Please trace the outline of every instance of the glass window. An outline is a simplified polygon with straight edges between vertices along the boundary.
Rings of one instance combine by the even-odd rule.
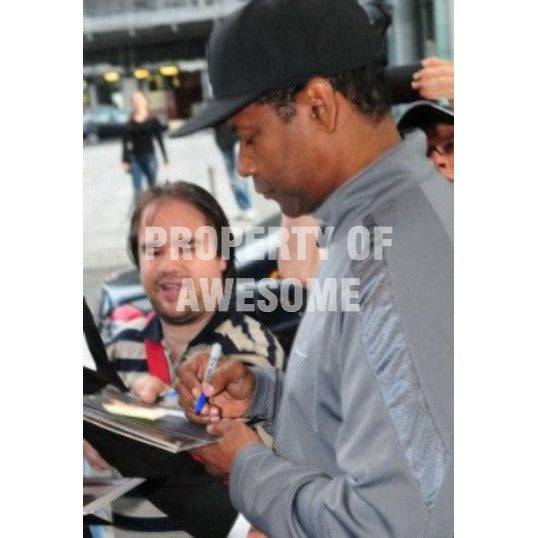
[[[128,118],[128,113],[123,110],[114,110],[112,114],[113,121],[116,123],[123,123],[127,122]]]
[[[87,119],[96,123],[101,124],[109,123],[111,119],[111,109],[105,108],[97,108],[88,112],[88,117]]]

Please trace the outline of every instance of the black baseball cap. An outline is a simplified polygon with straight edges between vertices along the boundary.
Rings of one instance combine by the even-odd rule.
[[[382,37],[370,23],[365,11],[356,0],[253,0],[217,23],[209,39],[207,55],[209,75],[214,97],[207,107],[170,136],[174,137],[183,136],[220,123],[260,97],[274,90],[299,84],[316,75],[328,76],[351,70],[372,63],[387,63]]]
[[[416,128],[426,128],[441,123],[454,124],[454,111],[448,108],[442,106],[434,102],[423,100],[416,102],[409,106],[399,119],[397,125],[400,132],[404,132]]]

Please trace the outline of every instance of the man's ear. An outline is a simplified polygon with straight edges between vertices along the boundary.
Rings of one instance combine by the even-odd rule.
[[[328,80],[320,77],[313,77],[307,84],[301,93],[303,104],[309,107],[309,115],[319,128],[326,132],[333,132],[336,128],[338,113],[338,102],[336,92]]]

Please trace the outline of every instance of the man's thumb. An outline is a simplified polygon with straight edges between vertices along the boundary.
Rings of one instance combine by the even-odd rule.
[[[208,433],[220,437],[224,436],[227,433],[231,426],[232,422],[226,419],[224,419],[218,422],[210,424],[206,428]]]
[[[206,385],[204,385],[204,393],[210,397],[223,392],[227,388],[229,384],[239,381],[244,375],[245,366],[241,362],[235,361],[231,361],[224,364],[217,369],[211,381]]]

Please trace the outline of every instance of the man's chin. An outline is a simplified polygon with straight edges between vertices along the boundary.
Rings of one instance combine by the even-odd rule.
[[[205,311],[194,311],[190,309],[179,312],[171,305],[166,305],[166,307],[156,302],[151,301],[154,310],[159,317],[165,322],[172,325],[185,325],[193,323],[205,315]]]
[[[163,311],[160,312],[156,310],[157,315],[165,322],[171,325],[188,325],[193,323],[203,317],[206,313],[201,311],[199,312],[192,311],[186,312],[180,312],[170,313]]]
[[[283,214],[289,217],[294,218],[309,213],[297,199],[293,199],[287,198],[281,197],[283,198],[275,198],[275,200],[278,204]]]
[[[283,214],[291,218],[296,218],[305,215],[311,214],[315,209],[315,207],[311,207],[304,202],[300,202],[293,200],[292,202],[288,201],[278,201],[281,210]]]
[[[305,215],[310,213],[306,211],[301,209],[291,208],[286,208],[282,206],[280,206],[282,213],[288,217],[292,218],[296,218]]]

